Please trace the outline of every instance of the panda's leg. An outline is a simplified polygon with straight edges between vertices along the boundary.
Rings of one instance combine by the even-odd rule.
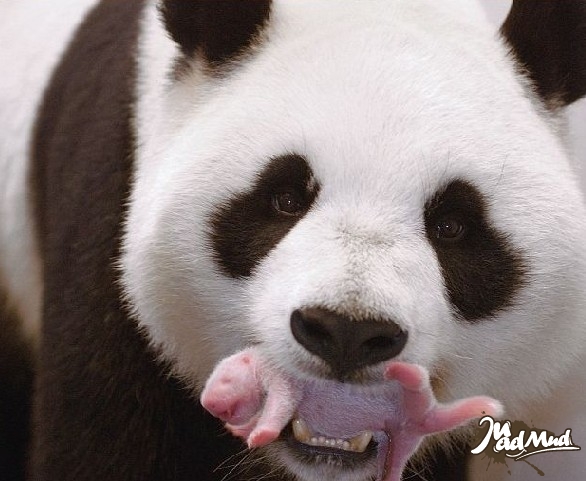
[[[23,335],[17,318],[9,309],[4,295],[0,291],[0,480],[5,481],[21,481],[25,479],[26,462],[29,439],[31,397],[33,382],[33,366],[32,351]]]

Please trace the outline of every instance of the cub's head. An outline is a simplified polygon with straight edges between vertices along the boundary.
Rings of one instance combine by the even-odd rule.
[[[424,366],[431,372],[437,396],[443,401],[482,393],[500,400],[511,416],[522,416],[536,399],[546,398],[582,347],[586,335],[580,321],[584,311],[586,212],[560,131],[562,108],[586,94],[586,4],[580,0],[554,2],[516,1],[499,35],[492,30],[470,0],[381,0],[332,2],[323,0],[167,0],[145,17],[137,116],[138,158],[122,261],[126,294],[151,341],[187,383],[200,388],[217,362],[247,345],[258,344],[272,362],[296,377],[366,383],[380,372],[382,362],[392,358]],[[368,455],[313,458],[277,441],[270,454],[302,479],[366,480],[376,471]]]

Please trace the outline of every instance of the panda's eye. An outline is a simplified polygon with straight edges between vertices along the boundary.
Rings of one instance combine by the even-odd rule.
[[[288,191],[275,194],[272,199],[272,203],[275,210],[281,214],[292,216],[300,215],[304,210],[303,199],[301,195],[293,191]]]
[[[462,220],[458,216],[452,215],[442,216],[437,222],[435,234],[437,239],[449,242],[455,242],[463,238],[466,232],[466,226]]]

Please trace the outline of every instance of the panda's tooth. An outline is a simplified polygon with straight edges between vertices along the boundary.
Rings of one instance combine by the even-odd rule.
[[[351,451],[361,453],[365,451],[373,436],[372,431],[366,431],[358,435],[351,439],[347,440],[336,438],[328,438],[322,435],[316,435],[312,433],[306,422],[299,418],[292,420],[292,428],[295,439],[302,443],[315,446],[321,446],[341,449],[347,451]]]
[[[366,431],[362,433],[349,440],[350,446],[352,450],[361,453],[365,451],[368,445],[372,439],[373,435],[372,431]]]
[[[292,427],[295,439],[303,443],[308,443],[311,438],[311,433],[308,426],[303,420],[299,419],[292,420]]]

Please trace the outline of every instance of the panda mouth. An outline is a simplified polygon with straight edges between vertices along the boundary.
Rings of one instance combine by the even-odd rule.
[[[432,390],[429,372],[418,365],[391,361],[384,367],[384,379],[369,385],[355,385],[328,380],[297,379],[265,362],[260,352],[253,347],[223,360],[212,373],[201,396],[202,405],[211,413],[225,422],[225,426],[232,434],[245,440],[250,448],[260,448],[278,439],[284,440],[296,458],[309,464],[324,463],[345,469],[358,467],[375,459],[376,479],[380,481],[399,481],[406,464],[425,436],[455,429],[484,414],[496,417],[502,413],[502,407],[496,400],[481,396],[460,399],[449,404],[439,404]]]

